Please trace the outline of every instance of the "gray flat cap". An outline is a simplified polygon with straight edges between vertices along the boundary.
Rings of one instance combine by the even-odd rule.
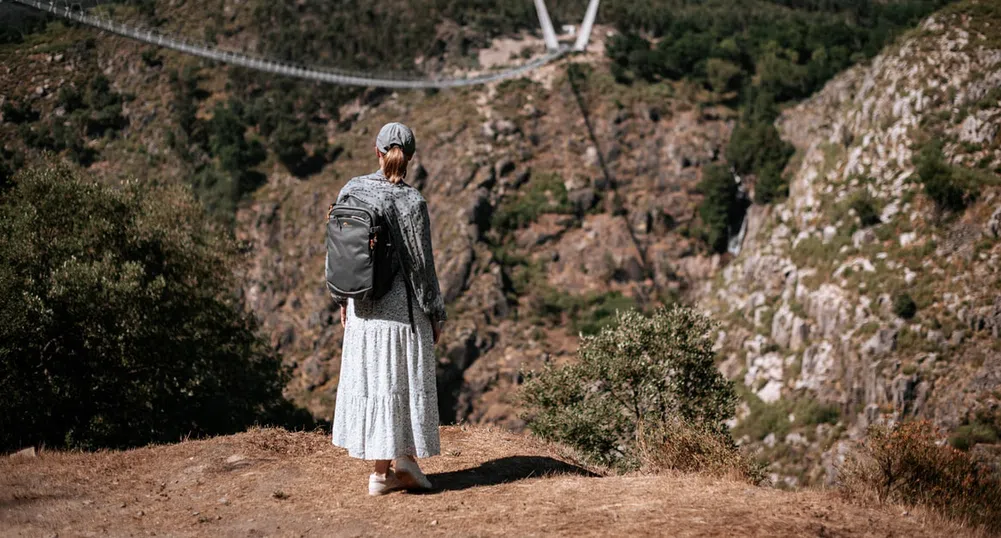
[[[404,153],[408,157],[412,157],[416,150],[416,142],[412,130],[402,123],[394,122],[384,125],[381,129],[376,140],[376,145],[380,152],[384,154],[388,152],[393,145],[400,146]]]

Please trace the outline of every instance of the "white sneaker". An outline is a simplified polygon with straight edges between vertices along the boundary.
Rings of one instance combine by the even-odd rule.
[[[383,495],[402,488],[405,486],[391,469],[384,475],[373,473],[370,475],[369,486],[369,495],[374,496]]]
[[[422,471],[416,461],[406,458],[399,458],[396,463],[395,471],[399,479],[406,489],[430,489],[432,486],[430,481]]]

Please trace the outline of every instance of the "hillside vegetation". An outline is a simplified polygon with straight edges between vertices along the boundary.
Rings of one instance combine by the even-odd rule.
[[[296,412],[281,393],[289,377],[278,356],[262,341],[253,316],[243,311],[235,298],[235,283],[229,267],[237,257],[235,244],[207,221],[202,209],[185,188],[144,185],[132,181],[114,188],[79,177],[66,168],[28,169],[14,177],[12,187],[0,193],[0,377],[0,451],[32,446],[96,449],[175,441],[185,437],[237,432],[256,423],[294,425]],[[299,417],[299,425],[313,421]]]

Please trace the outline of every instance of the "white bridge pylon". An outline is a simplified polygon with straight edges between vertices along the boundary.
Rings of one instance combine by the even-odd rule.
[[[224,63],[275,74],[339,85],[401,89],[442,89],[478,85],[516,77],[552,62],[572,51],[583,51],[587,44],[598,9],[599,0],[590,1],[580,32],[572,49],[559,45],[553,25],[543,0],[534,0],[547,50],[546,54],[522,65],[495,72],[463,78],[444,79],[428,78],[385,78],[366,73],[352,73],[335,69],[281,61],[242,51],[227,51],[208,44],[194,42],[149,29],[118,23],[91,14],[78,7],[74,10],[68,3],[36,0],[9,0],[17,3],[114,34],[137,41]]]
[[[585,50],[588,44],[593,25],[598,11],[599,0],[590,0],[587,10],[575,43],[573,49],[574,51],[581,52]]]
[[[545,4],[544,0],[534,0],[547,50],[552,51],[557,51],[561,50],[552,22]],[[598,10],[599,0],[590,0],[586,13],[576,40],[572,50],[576,52],[580,52],[585,50],[588,43],[589,39]]]
[[[554,51],[559,50],[560,48],[553,25],[547,10],[544,0],[535,0],[535,6],[537,11],[541,29],[547,50]]]

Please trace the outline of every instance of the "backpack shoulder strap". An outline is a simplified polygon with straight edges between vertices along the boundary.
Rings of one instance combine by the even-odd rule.
[[[406,245],[398,243],[394,239],[394,252],[405,284],[407,298],[409,322],[412,334],[416,333],[416,324],[413,309],[414,292],[409,278],[406,272],[407,268],[402,259],[401,250]],[[393,226],[400,227],[402,224],[396,204],[397,196],[397,192],[391,192],[389,202],[392,211],[396,217],[395,222],[391,222],[384,216],[387,226]],[[402,236],[403,230],[396,230]]]

